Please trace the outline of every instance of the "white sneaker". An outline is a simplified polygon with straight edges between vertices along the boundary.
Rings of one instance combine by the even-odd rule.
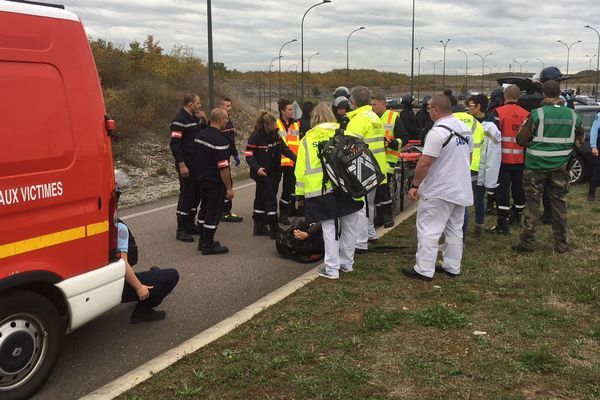
[[[347,273],[352,272],[353,272],[353,267],[351,266],[340,266],[340,271]]]
[[[336,276],[327,272],[325,265],[324,267],[319,268],[318,273],[319,276],[329,279],[336,280],[334,279],[339,279],[339,276]]]

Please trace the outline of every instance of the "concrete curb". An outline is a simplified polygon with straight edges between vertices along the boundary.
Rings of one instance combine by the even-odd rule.
[[[248,321],[260,312],[284,299],[317,278],[317,270],[323,263],[311,270],[222,321],[186,341],[100,388],[80,398],[80,400],[104,400],[114,398],[129,390],[149,378],[154,374],[170,366],[185,356],[194,352],[227,334],[242,324]],[[395,217],[395,225],[391,228],[381,228],[377,230],[378,236],[382,237],[415,213],[417,209],[416,204],[412,204],[406,210]]]

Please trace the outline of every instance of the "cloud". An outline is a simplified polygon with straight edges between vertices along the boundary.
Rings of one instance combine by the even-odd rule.
[[[482,60],[473,54],[494,52],[486,60],[486,66],[506,71],[514,58],[523,63],[523,71],[537,72],[541,66],[540,57],[546,65],[557,65],[566,70],[567,49],[556,40],[572,43],[578,40],[584,41],[573,46],[570,53],[570,72],[590,68],[585,54],[592,55],[597,53],[598,38],[594,32],[583,27],[588,24],[600,26],[600,7],[594,7],[590,0],[572,0],[567,3],[549,3],[545,1],[499,0],[488,2],[465,0],[460,2],[427,0],[417,0],[415,12],[415,46],[424,46],[421,59],[421,73],[432,73],[433,67],[425,61],[443,58],[443,48],[440,41],[450,38],[446,54],[446,70],[448,74],[464,73],[465,57],[457,49],[468,52],[470,73],[479,73]],[[346,36],[361,25],[367,28],[351,36],[349,57],[352,68],[369,68],[408,73],[410,65],[403,60],[411,58],[411,39],[412,1],[382,0],[366,2],[359,0],[335,0],[310,10],[304,21],[304,57],[319,52],[311,61],[311,71],[323,71],[346,66]],[[89,35],[127,45],[132,40],[142,41],[151,33],[167,51],[177,42],[193,48],[196,55],[207,58],[207,33],[206,2],[187,0],[101,0],[66,0],[65,7],[81,17]],[[220,0],[212,2],[214,51],[215,60],[242,71],[264,69],[272,58],[276,57],[282,44],[293,38],[300,40],[300,25],[304,12],[319,0],[299,0],[284,2],[273,0],[254,2],[238,0]],[[300,42],[287,45],[282,52],[282,69],[286,70],[300,61]]]

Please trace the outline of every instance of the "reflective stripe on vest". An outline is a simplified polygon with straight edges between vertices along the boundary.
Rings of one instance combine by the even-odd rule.
[[[528,114],[526,110],[515,104],[511,103],[497,108],[496,111],[498,114],[498,122],[502,137],[502,163],[515,165],[516,164],[524,164],[524,148],[516,142],[516,137]],[[504,151],[506,150],[514,150],[512,151]]]
[[[394,135],[394,130],[396,119],[400,116],[397,112],[390,110],[386,110],[386,112],[381,116],[381,120],[384,125],[385,133],[385,137],[390,141],[397,139]],[[389,147],[385,147],[386,161],[391,164],[395,164],[398,162],[400,155],[400,151],[398,150],[394,150]],[[401,142],[398,138],[400,150]]]
[[[299,139],[299,122],[295,122],[290,125],[286,131],[285,126],[281,119],[277,119],[277,124],[278,132],[280,136],[293,153],[297,155],[298,151]],[[290,167],[294,167],[294,162],[286,156],[282,155],[281,158],[281,166]]]
[[[561,106],[543,106],[532,111],[531,115],[532,121],[536,127],[531,145],[527,148],[526,153],[525,165],[526,169],[539,170],[554,169],[566,164],[572,154],[575,143],[575,130],[577,122],[577,115],[574,110]],[[570,115],[566,116],[566,109]]]

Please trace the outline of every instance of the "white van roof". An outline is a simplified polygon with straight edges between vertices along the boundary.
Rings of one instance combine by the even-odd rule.
[[[0,12],[7,12],[30,15],[61,19],[70,20],[79,22],[79,18],[73,13],[60,8],[55,7],[38,5],[8,1],[0,1]]]

